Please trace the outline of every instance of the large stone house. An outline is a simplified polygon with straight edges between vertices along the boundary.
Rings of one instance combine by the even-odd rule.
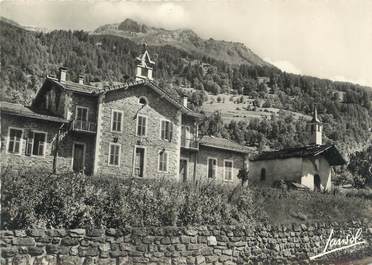
[[[316,191],[331,190],[332,166],[343,165],[346,163],[342,156],[334,145],[322,145],[322,124],[318,118],[316,108],[314,108],[313,118],[310,124],[310,144],[302,147],[290,148],[274,151],[263,152],[252,158],[249,164],[249,182],[254,185],[266,185],[271,186],[280,181],[290,182],[300,184],[312,190]]]
[[[174,90],[158,86],[153,80],[153,70],[155,63],[151,59],[145,46],[142,55],[137,58],[136,81],[109,86],[101,88],[85,84],[82,77],[78,82],[69,82],[67,69],[61,68],[58,78],[48,77],[38,91],[30,107],[1,101],[1,155],[3,170],[24,170],[32,168],[61,172],[72,171],[83,172],[89,175],[108,175],[145,178],[157,178],[164,177],[175,178],[182,181],[205,179],[215,179],[221,182],[234,183],[239,181],[237,177],[238,171],[246,165],[251,149],[225,139],[198,135],[198,125],[204,116],[189,109],[186,97],[182,97]]]

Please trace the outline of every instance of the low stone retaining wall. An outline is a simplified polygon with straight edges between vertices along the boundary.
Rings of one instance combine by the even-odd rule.
[[[322,264],[326,261],[372,256],[372,229],[366,224],[358,221],[345,224],[311,224],[274,226],[268,225],[259,225],[254,227],[238,226],[163,227],[126,227],[122,229],[75,229],[71,230],[59,229],[42,229],[9,231],[5,230],[1,231],[1,264],[23,265],[77,265],[102,264],[110,265],[137,264],[278,264],[294,264],[315,263]],[[322,253],[330,236],[331,229],[333,229],[332,239],[345,238],[351,239],[359,233],[358,242],[365,241],[364,243],[320,257],[314,261],[310,261],[310,257]],[[330,247],[335,241],[331,241]]]

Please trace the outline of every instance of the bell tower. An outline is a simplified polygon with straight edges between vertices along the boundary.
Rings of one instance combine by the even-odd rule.
[[[137,65],[136,68],[136,81],[141,80],[152,80],[153,78],[153,68],[155,64],[155,62],[151,60],[147,47],[146,43],[143,44],[142,54],[136,58]]]
[[[317,145],[322,145],[322,124],[318,118],[317,109],[315,105],[314,106],[313,116],[310,124],[311,131],[310,134],[310,144]]]

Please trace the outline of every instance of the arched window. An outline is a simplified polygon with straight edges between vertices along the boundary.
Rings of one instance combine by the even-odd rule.
[[[142,96],[139,98],[139,103],[143,105],[147,105],[148,103],[148,101],[146,97]]]
[[[265,181],[266,177],[266,169],[264,168],[261,169],[261,174],[260,179],[261,181]]]

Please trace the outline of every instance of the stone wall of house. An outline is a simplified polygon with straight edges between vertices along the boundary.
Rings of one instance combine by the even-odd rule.
[[[54,146],[58,130],[61,125],[60,123],[10,115],[2,113],[1,118],[1,166],[3,170],[10,170],[14,172],[30,169],[48,171],[52,171],[53,160],[54,156]],[[41,131],[47,133],[47,141],[45,149],[45,156],[40,156],[26,155],[26,139],[33,131]],[[23,130],[23,133],[21,141],[21,150],[19,154],[8,153],[8,137],[9,127],[18,128]],[[60,172],[69,171],[71,167],[71,159],[72,145],[60,144],[57,167]]]
[[[48,172],[52,172],[53,167],[54,151],[58,130],[61,125],[61,123],[28,118],[24,117],[2,114],[1,135],[1,166],[3,170],[9,170],[15,173],[20,173],[25,170],[32,170]],[[85,157],[85,173],[89,175],[92,173],[94,160],[95,142],[95,135],[78,132],[69,131],[67,134],[61,132],[56,166],[58,173],[68,172],[72,170],[72,157],[73,145],[75,142],[84,143],[86,148]],[[26,155],[26,142],[28,135],[32,133],[32,131],[41,131],[47,133],[47,141],[45,149],[45,156],[40,156]],[[8,143],[8,137],[9,127],[18,128],[23,130],[23,133],[21,141],[21,150],[20,154],[7,153]],[[64,125],[67,127],[70,125]]]
[[[76,108],[77,106],[84,107],[88,108],[88,121],[91,122],[97,123],[97,111],[98,97],[96,96],[77,94],[79,93],[71,93],[70,91],[69,96],[69,102],[67,106],[68,115],[67,119],[75,119],[76,115]]]
[[[163,98],[157,94],[151,89],[145,86],[136,86],[127,90],[123,89],[107,93],[103,100],[101,114],[101,124],[98,129],[100,132],[100,143],[96,162],[98,166],[97,174],[124,176],[132,176],[136,147],[141,147],[145,149],[145,159],[144,178],[169,177],[173,178],[178,177],[180,149],[180,137],[181,115],[180,111]],[[108,164],[109,152],[109,146],[111,142],[121,144],[120,166],[111,166]],[[160,127],[162,119],[167,119],[173,123],[173,136],[171,141],[162,140],[160,135],[161,131]],[[123,117],[122,132],[112,132],[111,127],[112,110],[118,110],[123,112]],[[158,161],[159,151],[165,150],[168,154],[168,172],[164,173],[158,171]],[[137,115],[143,115],[147,117],[147,127],[146,136],[142,137],[137,136]],[[143,105],[139,103],[139,98],[144,95],[147,99],[148,105]]]
[[[343,260],[366,257],[372,254],[372,228],[368,228],[366,223],[356,221],[345,224],[310,224],[273,226],[269,225],[247,226],[210,226],[188,227],[146,227],[136,228],[126,227],[122,229],[76,229],[72,230],[58,229],[51,230],[41,229],[11,231],[7,230],[1,231],[1,264],[19,265],[24,264],[36,265],[43,264],[54,265],[103,264],[110,265],[139,264],[273,264],[321,264]],[[332,238],[345,238],[348,233],[355,235],[357,230],[361,228],[360,237],[356,240],[367,242],[326,255],[310,262],[309,258],[322,252],[329,237],[331,229],[335,229]]]
[[[208,181],[208,158],[217,158],[217,164],[216,181],[220,183],[227,183],[236,184],[240,182],[240,181],[237,177],[239,171],[244,165],[245,155],[243,154],[231,151],[214,148],[210,148],[205,146],[199,146],[199,151],[196,155],[197,166],[196,167],[195,176],[196,176],[195,180],[200,181]],[[188,158],[188,179],[193,180],[194,167],[195,161],[195,152],[186,150],[181,150],[181,158]],[[225,181],[224,176],[224,160],[229,160],[233,161],[233,177],[232,181]]]

